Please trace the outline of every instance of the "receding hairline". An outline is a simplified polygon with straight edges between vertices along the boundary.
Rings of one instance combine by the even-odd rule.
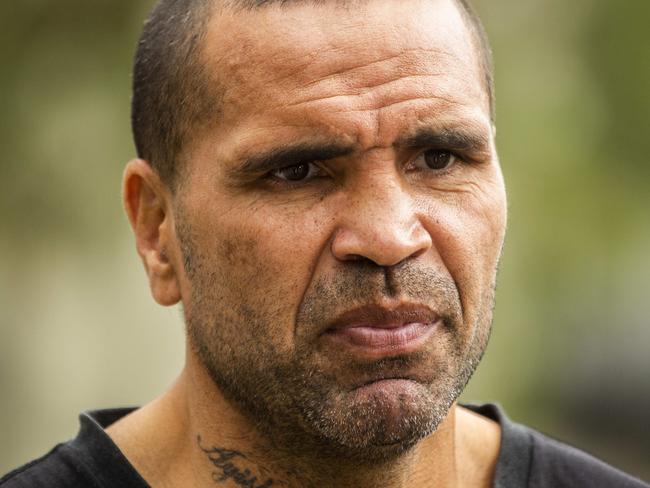
[[[208,10],[208,18],[204,23],[203,44],[197,52],[197,57],[190,62],[200,64],[209,64],[211,60],[204,55],[207,46],[206,38],[211,24],[215,23],[217,16],[230,13],[237,17],[238,13],[272,6],[289,7],[296,5],[335,5],[353,8],[355,5],[368,4],[387,0],[202,0],[211,5]],[[457,7],[468,33],[473,50],[476,55],[479,71],[483,77],[483,87],[487,99],[490,119],[494,124],[496,112],[495,105],[492,54],[487,35],[478,15],[469,0],[447,0]],[[215,86],[215,92],[222,90],[227,80],[221,80],[218,74],[213,74],[211,81]],[[215,93],[215,97],[219,98],[220,93]],[[433,0],[423,0],[428,3]]]

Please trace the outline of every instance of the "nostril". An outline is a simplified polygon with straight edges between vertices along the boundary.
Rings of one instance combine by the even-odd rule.
[[[349,254],[342,257],[342,260],[350,262],[354,262],[355,264],[366,265],[373,265],[380,266],[369,258],[365,256],[358,254]]]
[[[414,259],[419,257],[426,253],[428,247],[420,247],[419,249],[414,252],[408,257],[403,261],[405,261],[410,259]]]

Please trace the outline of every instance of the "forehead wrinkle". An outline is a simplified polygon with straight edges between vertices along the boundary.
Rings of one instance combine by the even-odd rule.
[[[357,72],[367,70],[371,72],[375,71],[376,65],[383,63],[389,63],[394,60],[399,61],[398,66],[392,68],[401,72],[414,66],[422,66],[422,63],[417,63],[417,61],[422,61],[422,56],[409,56],[415,53],[433,53],[438,56],[444,56],[458,58],[454,54],[444,50],[429,48],[408,48],[401,49],[396,53],[392,53],[384,57],[361,63],[353,62],[346,66],[344,61],[342,64],[338,59],[330,63],[339,68],[335,71],[318,77],[304,84],[302,88],[307,88],[313,85],[344,75],[352,75]]]
[[[273,3],[248,12],[240,12],[239,15],[266,15],[265,22],[255,22],[257,29],[249,28],[244,18],[235,18],[234,23],[238,28],[229,31],[226,41],[233,48],[220,59],[226,59],[231,66],[250,66],[257,57],[260,61],[276,60],[272,71],[276,72],[289,64],[287,60],[305,59],[305,63],[300,63],[288,72],[300,71],[299,66],[318,69],[323,63],[308,63],[316,57],[339,52],[345,55],[353,49],[357,57],[376,56],[382,50],[386,51],[393,46],[403,46],[405,38],[416,44],[417,48],[402,47],[383,58],[371,62],[376,63],[416,50],[433,51],[438,55],[455,55],[450,51],[431,48],[431,42],[437,40],[437,31],[423,26],[421,20],[413,20],[403,23],[395,22],[389,25],[383,24],[381,29],[376,31],[369,28],[364,16],[361,22],[358,16],[336,15],[336,30],[333,35],[330,25],[323,22],[318,15],[312,14],[315,9],[324,13],[331,12],[336,3],[327,2],[319,3],[308,2],[302,3],[280,5]],[[471,41],[461,19],[461,29],[444,29],[453,39],[453,46],[472,48]],[[309,30],[309,36],[305,37],[292,28],[292,10],[299,12],[309,8],[312,20],[299,19]],[[218,38],[222,32],[218,21],[213,23],[209,43],[219,45]],[[265,34],[272,34],[273,42],[259,42]],[[341,29],[349,27],[352,37],[341,35]],[[340,68],[342,60],[337,59],[328,63]],[[373,19],[377,9],[371,9],[366,12]],[[420,32],[421,36],[412,36],[414,27]],[[353,64],[341,69],[346,71],[356,67]],[[222,19],[233,17],[226,15],[216,16]],[[454,8],[455,15],[460,18],[459,10]],[[468,53],[459,53],[464,60]],[[322,76],[334,76],[334,72]],[[421,33],[432,33],[433,37]],[[430,2],[411,2],[428,4]],[[354,5],[357,10],[361,5]]]
[[[379,106],[373,106],[362,108],[353,109],[351,108],[344,108],[340,110],[331,110],[327,113],[337,114],[338,113],[349,113],[347,114],[363,113],[371,111],[379,114],[389,109],[395,109],[401,105],[411,104],[413,102],[429,102],[434,99],[441,100],[444,102],[445,108],[451,105],[464,106],[469,106],[469,104],[442,97],[418,97],[414,98],[409,98],[392,102]]]
[[[483,134],[488,139],[492,133],[488,114],[478,107],[472,108],[471,104],[458,103],[454,100],[442,98],[432,102],[432,97],[414,99],[412,98],[373,110],[350,109],[343,104],[341,110],[323,110],[315,107],[309,110],[300,110],[300,119],[293,117],[290,111],[282,111],[276,123],[268,124],[265,119],[259,119],[263,124],[257,126],[257,119],[249,119],[238,133],[236,140],[228,137],[228,129],[224,133],[225,138],[217,137],[223,149],[232,148],[224,152],[230,154],[239,148],[257,146],[261,150],[268,146],[267,141],[307,142],[336,140],[349,145],[354,145],[362,151],[372,147],[392,147],[395,141],[423,127],[439,131],[458,128]],[[352,117],[330,119],[328,114],[349,113]],[[357,117],[353,115],[361,113],[368,116]]]
[[[418,74],[405,76],[379,83],[376,85],[369,86],[363,89],[352,89],[344,93],[339,92],[333,95],[323,96],[299,100],[294,102],[290,102],[285,106],[294,108],[311,103],[334,101],[338,99],[345,99],[349,97],[359,97],[363,98],[366,95],[373,95],[372,91],[377,89],[386,88],[381,91],[394,92],[394,90],[390,90],[391,86],[412,78],[421,78],[435,76],[442,76],[442,73],[429,73],[427,74]],[[345,109],[341,111],[357,112],[374,109],[387,108],[393,105],[411,100],[433,100],[438,99],[457,104],[462,102],[441,95],[432,95],[430,97],[422,96],[414,96],[404,95],[403,99],[391,101],[387,104],[383,104],[379,101],[377,106],[363,106],[356,109]],[[377,99],[383,98],[375,93],[372,98]]]
[[[467,107],[473,104],[472,99],[458,94],[459,90],[450,90],[445,85],[437,86],[435,82],[429,84],[417,78],[429,77],[433,75],[413,75],[382,83],[376,87],[372,87],[365,90],[352,90],[352,93],[325,95],[313,99],[301,100],[283,105],[287,109],[303,111],[307,114],[314,112],[321,115],[334,114],[358,114],[376,111],[382,114],[387,111],[396,112],[400,107],[405,111],[421,110],[436,113],[443,115],[456,107]],[[407,88],[400,90],[399,83],[416,78],[415,83],[409,83]]]
[[[338,68],[335,72],[317,76],[302,83],[294,79],[292,91],[276,88],[278,104],[283,104],[287,107],[296,108],[312,103],[320,105],[335,103],[339,100],[344,103],[349,102],[353,110],[365,110],[398,104],[411,98],[415,100],[423,100],[430,96],[454,104],[462,103],[462,97],[482,90],[480,82],[476,77],[476,72],[454,53],[438,49],[411,48],[380,58],[359,63],[356,57],[352,59],[344,58],[340,63],[338,57],[328,63]],[[463,85],[450,92],[445,76],[453,78],[455,73],[455,80]],[[302,64],[288,74],[283,74],[281,78],[291,77],[291,73],[302,73],[301,78],[309,78],[302,69]],[[399,88],[403,82],[408,94]],[[356,101],[353,97],[360,97],[361,105]],[[341,67],[347,61],[348,66]],[[266,89],[272,89],[266,84]]]
[[[224,106],[229,113],[226,124],[243,122],[242,117],[263,115],[263,111],[275,112],[284,107],[302,108],[298,96],[304,97],[302,102],[317,103],[308,110],[335,113],[346,112],[352,114],[372,110],[377,111],[370,120],[355,124],[365,135],[374,132],[377,137],[381,130],[378,121],[381,112],[397,110],[403,104],[414,103],[420,105],[437,100],[440,104],[437,109],[464,105],[464,101],[454,98],[464,96],[470,83],[469,76],[475,60],[467,51],[474,51],[462,20],[460,30],[448,22],[438,28],[434,21],[432,29],[416,17],[410,16],[406,21],[379,25],[379,29],[365,29],[357,33],[352,29],[357,24],[344,15],[334,18],[337,29],[344,24],[354,36],[341,38],[333,28],[321,18],[307,19],[307,27],[317,26],[316,39],[306,36],[294,28],[291,16],[282,23],[279,17],[269,17],[269,23],[248,22],[240,18],[235,30],[226,30],[221,33],[225,49],[218,49],[220,55],[212,58],[225,68],[217,76],[225,81]],[[421,75],[416,72],[425,69],[437,68],[436,63],[456,72],[449,77],[459,83],[456,87],[441,83],[440,89],[430,95],[417,92],[422,83],[416,80],[409,87],[410,97],[391,87],[400,80],[390,79],[409,71],[417,71],[401,79],[440,76],[444,71]],[[341,97],[355,95],[360,92],[367,97],[360,106],[356,101],[336,111],[334,105],[318,107],[319,100],[337,101]],[[330,93],[315,97],[300,90],[320,87],[319,83],[335,85],[338,77],[339,86],[328,86]],[[419,34],[413,37],[405,36],[413,26]],[[482,88],[480,79],[470,85],[476,89]],[[264,33],[271,33],[276,42],[269,42]],[[372,92],[384,86],[386,94]],[[291,114],[295,118],[302,115],[297,110]],[[221,35],[213,29],[213,40]],[[306,43],[294,41],[299,35]],[[379,69],[383,62],[387,69]],[[262,35],[253,26],[258,25]]]

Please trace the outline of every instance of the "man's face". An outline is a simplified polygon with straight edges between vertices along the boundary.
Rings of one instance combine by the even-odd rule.
[[[488,103],[476,51],[460,14],[451,0],[427,1],[375,0],[348,7],[303,3],[282,7],[271,6],[213,19],[206,42],[206,66],[224,92],[216,125],[200,133],[191,144],[175,204],[176,228],[186,265],[181,288],[191,345],[224,396],[264,432],[289,442],[301,442],[368,456],[404,449],[434,430],[462,390],[481,357],[489,335],[496,269],[505,230],[505,192],[493,142]]]

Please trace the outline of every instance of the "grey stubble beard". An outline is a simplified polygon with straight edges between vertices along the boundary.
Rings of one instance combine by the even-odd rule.
[[[447,351],[447,364],[436,364],[436,372],[430,384],[416,384],[416,395],[397,398],[399,414],[396,421],[381,415],[386,411],[385,399],[375,397],[356,402],[354,393],[338,387],[336,378],[315,366],[310,360],[311,351],[297,347],[290,358],[276,348],[272,336],[273,324],[281,322],[287,311],[271,299],[257,304],[247,302],[245,289],[236,294],[239,298],[225,306],[227,273],[220,269],[211,269],[192,241],[190,230],[180,225],[177,230],[182,246],[186,271],[192,286],[192,300],[184,306],[188,338],[192,348],[218,389],[229,403],[244,414],[264,438],[271,439],[276,447],[290,453],[310,453],[328,458],[347,458],[359,463],[376,463],[402,454],[438,428],[465,387],[479,363],[489,340],[494,288],[488,291],[472,328],[474,334],[464,349],[454,334],[461,325],[460,299],[455,285],[436,271],[411,268],[394,271],[392,283],[403,283],[403,291],[415,299],[430,299],[431,290],[438,294],[438,302],[446,302],[445,330],[451,346]],[[385,292],[375,268],[357,267],[329,280],[317,282],[305,296],[296,317],[297,326],[315,321],[327,314],[328,304],[335,300],[347,302],[368,301]],[[400,357],[371,365],[377,370],[390,364],[414,359]]]

